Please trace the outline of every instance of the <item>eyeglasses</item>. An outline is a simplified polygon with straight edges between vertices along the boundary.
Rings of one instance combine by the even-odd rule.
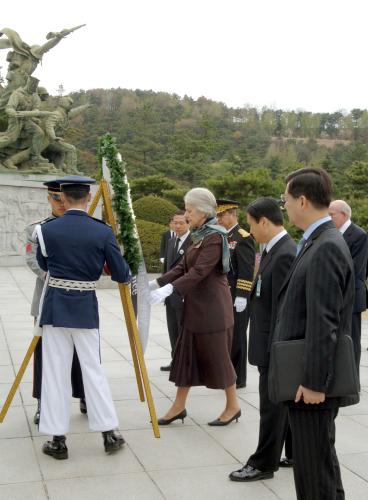
[[[61,195],[57,194],[49,193],[50,197],[55,201],[56,201],[60,202],[61,200]]]

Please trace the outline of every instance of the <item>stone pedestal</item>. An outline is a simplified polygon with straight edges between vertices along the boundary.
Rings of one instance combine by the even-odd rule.
[[[43,186],[43,182],[57,178],[63,175],[37,174],[14,174],[0,173],[0,267],[24,265],[25,245],[25,227],[32,222],[44,219],[50,214],[50,208],[47,199],[47,188]],[[101,217],[101,207],[98,206],[94,215],[97,217]],[[96,192],[98,186],[92,186],[92,194]]]

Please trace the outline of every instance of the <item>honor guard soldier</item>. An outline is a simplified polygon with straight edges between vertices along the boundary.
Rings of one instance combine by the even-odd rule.
[[[217,200],[217,218],[220,225],[224,226],[228,233],[228,242],[230,250],[230,270],[228,274],[228,281],[231,291],[234,308],[234,327],[231,357],[237,375],[236,388],[242,388],[246,386],[247,364],[247,328],[249,317],[247,309],[247,301],[249,297],[252,285],[255,261],[255,247],[253,237],[246,231],[239,226],[237,218],[237,210],[239,207],[239,203],[231,200]]]
[[[83,374],[90,430],[102,432],[105,451],[109,453],[120,449],[125,442],[122,436],[114,430],[119,424],[107,379],[100,364],[99,316],[96,292],[96,281],[100,278],[105,262],[109,269],[113,280],[122,283],[128,283],[131,278],[129,267],[122,256],[111,227],[99,220],[91,217],[86,212],[88,203],[91,198],[89,185],[96,181],[87,177],[75,176],[68,176],[57,180],[61,187],[61,197],[66,209],[65,215],[35,227],[39,244],[37,251],[37,259],[41,268],[49,273],[49,279],[40,314],[40,325],[43,337],[43,373],[41,397],[41,409],[39,429],[41,433],[53,435],[53,440],[45,442],[42,451],[56,459],[69,458],[64,436],[69,431],[71,389],[70,374],[74,345],[77,350]]]
[[[65,207],[61,200],[61,192],[59,183],[54,181],[50,181],[43,183],[48,189],[48,199],[51,209],[51,215],[45,219],[32,223],[26,227],[26,263],[30,269],[37,277],[31,307],[31,315],[36,319],[39,313],[39,305],[46,274],[39,266],[37,260],[36,255],[38,243],[36,238],[33,236],[36,225],[41,224],[61,216],[65,214]],[[42,337],[36,347],[34,354],[33,395],[38,401],[37,409],[34,418],[34,423],[38,426],[40,415],[40,406],[42,373]],[[80,410],[83,415],[87,413],[81,368],[76,351],[74,349],[71,377],[73,398],[80,398]]]

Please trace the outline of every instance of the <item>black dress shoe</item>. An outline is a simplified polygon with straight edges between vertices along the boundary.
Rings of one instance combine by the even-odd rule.
[[[83,414],[87,414],[87,407],[85,398],[80,398],[80,412]]]
[[[183,411],[173,417],[169,419],[166,419],[162,418],[158,419],[158,425],[165,426],[163,425],[168,425],[175,421],[176,420],[182,420],[182,423],[184,423],[184,419],[186,418],[187,414],[187,412],[185,408]]]
[[[48,441],[44,443],[42,449],[43,453],[52,457],[59,460],[68,458],[68,449],[65,443],[66,439],[67,438],[63,435],[59,436],[53,436],[53,441]]]
[[[287,467],[293,467],[293,459],[291,459],[284,457],[286,458],[282,458],[279,463],[279,466],[282,467],[286,468]]]
[[[263,472],[249,465],[246,465],[240,469],[229,474],[229,478],[233,481],[246,482],[261,480],[272,478],[274,476],[274,472]]]
[[[38,425],[40,420],[40,415],[41,401],[42,400],[38,399],[38,403],[37,407],[36,412],[33,419],[35,425]]]
[[[171,369],[171,362],[170,364],[166,366],[162,366],[160,367],[160,371],[170,371]]]
[[[244,387],[246,387],[246,383],[244,382],[240,383],[237,383],[236,385],[236,389],[246,388]]]
[[[102,432],[104,444],[104,448],[106,453],[111,453],[116,451],[120,449],[125,443],[125,441],[121,434],[113,430],[108,431]]]
[[[228,420],[226,421],[221,421],[219,418],[213,421],[209,422],[208,423],[209,426],[225,426],[229,424],[233,421],[236,420],[237,423],[241,415],[241,410],[239,410],[235,415]]]

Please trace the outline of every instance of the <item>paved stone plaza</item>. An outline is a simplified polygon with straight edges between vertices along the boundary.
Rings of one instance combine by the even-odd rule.
[[[246,484],[230,482],[227,476],[229,472],[239,467],[255,448],[258,434],[258,409],[257,372],[254,367],[249,367],[247,388],[239,391],[242,416],[239,422],[223,428],[210,428],[205,423],[217,417],[223,408],[224,397],[222,392],[199,388],[193,390],[187,404],[188,416],[184,425],[180,422],[161,429],[161,439],[154,438],[150,424],[147,406],[139,401],[131,358],[129,343],[125,329],[121,305],[117,289],[98,290],[101,320],[101,348],[103,364],[109,379],[120,420],[120,428],[128,444],[119,454],[106,456],[103,449],[101,434],[89,432],[86,416],[80,415],[77,400],[73,400],[70,432],[68,436],[69,460],[57,461],[40,453],[43,440],[33,422],[36,401],[32,397],[32,366],[29,366],[4,423],[0,425],[0,500],[118,500],[154,500],[158,499],[179,500],[238,500],[290,500],[295,499],[292,470],[281,470],[270,480]],[[32,321],[29,312],[35,277],[24,267],[0,268],[0,402],[3,402],[30,342],[32,331]],[[368,499],[368,350],[368,322],[365,322],[361,373],[362,387],[361,404],[341,410],[337,423],[337,447],[347,499],[362,500]],[[160,417],[169,406],[175,392],[175,386],[168,382],[168,375],[158,369],[169,362],[170,354],[164,307],[160,305],[152,309],[151,335],[146,354],[146,360],[157,412]]]

